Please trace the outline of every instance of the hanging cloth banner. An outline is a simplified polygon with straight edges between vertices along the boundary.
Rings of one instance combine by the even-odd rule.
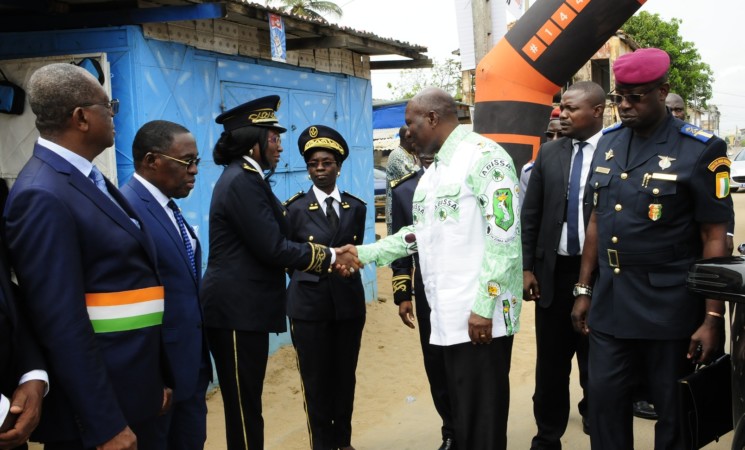
[[[276,14],[268,13],[270,29],[270,43],[272,60],[285,63],[287,56],[286,49],[286,36],[284,23],[282,17]]]

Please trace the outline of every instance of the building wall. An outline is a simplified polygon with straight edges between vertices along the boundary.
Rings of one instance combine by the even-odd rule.
[[[113,28],[25,33],[0,33],[0,60],[61,55],[106,52],[111,69],[112,97],[120,100],[120,112],[115,118],[116,135],[115,142],[118,181],[120,185],[129,179],[133,171],[131,144],[138,128],[147,121],[159,119],[180,123],[193,132],[202,158],[196,186],[190,196],[180,201],[185,216],[196,228],[204,249],[202,267],[206,267],[209,250],[208,240],[209,208],[212,190],[222,171],[212,160],[212,148],[223,130],[213,121],[222,111],[257,97],[272,94],[280,95],[282,100],[278,116],[280,123],[289,130],[282,137],[284,151],[276,173],[272,178],[274,192],[281,201],[311,186],[297,147],[297,138],[304,128],[315,122],[333,127],[344,136],[350,146],[350,156],[345,163],[339,181],[340,188],[368,202],[365,242],[374,242],[372,122],[371,81],[346,75],[324,73],[248,57],[223,55],[179,44],[145,38],[139,26]],[[369,266],[362,272],[367,300],[377,297],[376,268]],[[272,338],[272,349],[290,341],[287,335]]]

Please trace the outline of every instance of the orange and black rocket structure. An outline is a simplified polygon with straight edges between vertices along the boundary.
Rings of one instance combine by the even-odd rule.
[[[513,158],[517,171],[536,155],[551,112],[553,96],[641,6],[647,0],[543,0],[535,2],[517,23],[479,63],[476,70],[476,101],[474,113],[474,131],[492,139],[504,147]]]

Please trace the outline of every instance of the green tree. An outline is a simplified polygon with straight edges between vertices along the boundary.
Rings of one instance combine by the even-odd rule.
[[[343,12],[341,8],[335,3],[331,1],[319,0],[267,0],[267,4],[274,3],[280,3],[286,12],[296,15],[318,20],[326,21],[322,14],[328,14],[337,18],[341,17]]]
[[[680,19],[674,18],[668,22],[660,18],[659,14],[652,14],[644,11],[631,17],[621,29],[628,34],[642,47],[654,47],[662,49],[670,55],[671,61],[671,67],[669,73],[669,80],[672,92],[676,92],[683,97],[686,102],[696,107],[705,108],[712,95],[713,73],[709,65],[701,60],[701,56],[693,43],[682,39],[679,32]]]
[[[461,98],[461,65],[459,61],[451,58],[442,61],[434,60],[432,69],[406,69],[401,72],[399,79],[396,83],[388,83],[387,87],[391,89],[396,99],[406,99],[411,98],[426,87],[432,86],[441,88],[457,99]]]

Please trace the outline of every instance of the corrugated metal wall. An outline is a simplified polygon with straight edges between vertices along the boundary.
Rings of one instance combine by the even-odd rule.
[[[345,137],[350,147],[350,156],[345,163],[339,181],[340,188],[368,202],[368,211],[365,242],[374,242],[372,122],[371,81],[344,75],[325,74],[272,62],[199,50],[180,44],[145,39],[139,26],[114,28],[35,33],[0,33],[0,59],[10,59],[81,53],[106,52],[111,66],[112,97],[121,100],[120,113],[115,117],[117,170],[120,184],[126,183],[133,171],[130,145],[138,128],[147,121],[161,119],[183,124],[195,135],[202,160],[196,186],[189,197],[179,202],[187,218],[197,229],[204,249],[203,269],[207,262],[209,205],[213,186],[223,169],[212,162],[212,147],[222,131],[213,119],[223,111],[253,98],[271,94],[281,95],[282,101],[278,116],[282,125],[289,129],[282,137],[284,152],[273,181],[274,192],[282,200],[311,185],[297,149],[297,136],[308,125],[318,123],[334,127]],[[367,300],[377,296],[374,267],[367,267],[363,273]],[[289,341],[289,336],[272,337],[272,350]]]

